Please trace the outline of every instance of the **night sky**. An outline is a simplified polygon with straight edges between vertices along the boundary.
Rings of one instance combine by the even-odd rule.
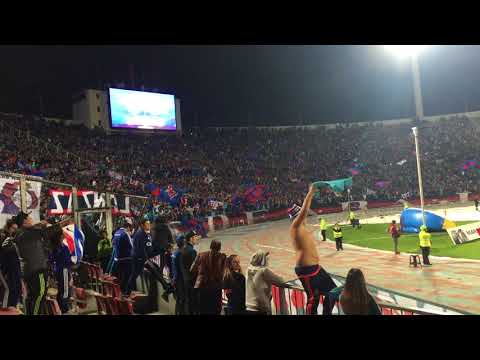
[[[130,82],[129,65],[134,65],[136,85],[142,83],[161,92],[176,94],[182,101],[182,116],[184,124],[205,126],[286,125],[378,120],[413,117],[414,108],[410,66],[408,60],[399,60],[379,46],[318,45],[230,46],[0,46],[0,111],[39,113],[39,95],[43,94],[45,115],[54,117],[71,118],[71,96],[83,88],[97,87],[105,83]],[[480,46],[450,46],[435,46],[422,55],[420,61],[425,112],[426,116],[480,109]]]

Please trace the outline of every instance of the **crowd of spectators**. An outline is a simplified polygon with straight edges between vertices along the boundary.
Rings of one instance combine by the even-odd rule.
[[[185,189],[188,201],[169,211],[168,221],[181,221],[187,208],[192,209],[195,216],[203,216],[214,210],[210,200],[216,200],[217,211],[233,214],[246,210],[259,209],[271,210],[288,208],[293,203],[301,203],[309,183],[320,180],[330,180],[354,176],[350,195],[353,200],[395,200],[417,197],[415,147],[411,126],[418,126],[421,134],[420,147],[423,164],[424,191],[427,198],[445,197],[466,191],[478,192],[480,160],[476,158],[477,148],[476,140],[480,132],[479,124],[465,116],[426,122],[395,125],[370,124],[366,126],[340,125],[328,129],[324,127],[260,128],[190,128],[181,136],[166,136],[138,134],[106,134],[99,130],[89,130],[81,126],[66,126],[37,118],[4,116],[0,122],[0,171],[40,174],[47,179],[93,190],[142,195],[148,195],[147,185],[153,183],[162,188],[172,185],[177,189]],[[194,249],[194,232],[177,238],[175,250],[171,239],[168,246],[162,246],[160,253],[166,256],[159,266],[161,271],[167,265],[172,281],[164,286],[166,297],[174,291],[177,302],[176,314],[219,314],[222,310],[221,303],[222,289],[227,297],[226,314],[271,314],[272,285],[282,286],[285,281],[268,268],[268,253],[260,251],[254,253],[244,275],[238,256],[221,253],[221,243],[213,240],[209,251],[198,254]],[[379,310],[366,288],[365,278],[359,269],[351,269],[345,286],[333,293],[344,314],[378,314]],[[250,204],[237,202],[247,184],[265,185],[267,200]],[[104,231],[98,244],[98,262],[107,269],[115,244]],[[315,200],[312,207],[336,206],[347,198],[330,193]],[[150,240],[148,221],[144,218],[139,230],[131,232],[134,244],[141,235],[147,244]],[[23,293],[35,293],[31,286],[19,285],[18,275],[10,297],[20,298]],[[52,252],[60,258],[52,262],[57,264],[65,251],[59,234]],[[137,273],[124,279],[127,297],[134,286]],[[10,247],[8,237],[15,224],[10,221],[2,234],[2,242]],[[157,204],[159,214],[167,208],[167,204]],[[146,259],[143,254],[136,254],[142,265]],[[69,311],[59,296],[62,312]],[[10,255],[6,246],[1,256]],[[161,232],[155,228],[153,239]],[[27,313],[34,313],[37,309],[32,307]],[[60,297],[66,289],[60,288]],[[4,275],[10,272],[2,269]]]
[[[172,215],[177,219],[181,217],[183,207],[193,208],[199,215],[204,215],[213,209],[230,214],[253,209],[283,209],[295,202],[301,203],[309,182],[320,180],[330,180],[352,176],[350,168],[355,167],[360,173],[354,176],[351,196],[352,200],[398,200],[404,195],[411,197],[417,196],[415,149],[411,128],[415,123],[389,126],[373,124],[366,126],[347,125],[329,129],[323,127],[270,129],[260,128],[197,128],[186,130],[183,136],[168,136],[129,134],[113,134],[108,136],[100,130],[89,130],[81,126],[67,126],[28,116],[16,117],[3,116],[0,124],[0,171],[23,172],[27,166],[41,170],[47,179],[76,185],[80,188],[111,190],[115,192],[142,195],[147,194],[146,184],[154,183],[162,187],[172,184],[175,188],[187,190],[187,203]],[[476,160],[477,148],[476,140],[480,131],[477,123],[464,116],[421,124],[421,149],[423,164],[424,191],[426,197],[443,197],[465,191],[478,192],[478,176],[477,169],[462,170],[465,160]],[[242,194],[242,185],[253,183],[266,186],[268,200],[250,204],[234,202]],[[330,194],[314,201],[312,207],[334,206],[347,199]]]

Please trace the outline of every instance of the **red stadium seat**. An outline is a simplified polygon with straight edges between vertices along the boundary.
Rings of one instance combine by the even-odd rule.
[[[21,314],[17,309],[11,308],[0,308],[0,316],[6,316],[21,315]]]
[[[57,300],[53,298],[47,297],[46,300],[46,309],[47,315],[62,315],[61,311],[58,304]]]
[[[97,311],[98,315],[106,315],[108,314],[107,307],[106,298],[105,296],[100,294],[96,294],[95,297],[97,305]]]
[[[81,309],[85,309],[87,306],[87,294],[85,290],[86,289],[74,287],[74,296],[73,300],[77,306]]]

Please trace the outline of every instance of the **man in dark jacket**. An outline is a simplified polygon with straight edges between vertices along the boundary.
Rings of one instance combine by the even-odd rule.
[[[143,271],[146,260],[151,256],[149,256],[152,252],[152,241],[150,233],[150,221],[144,217],[139,224],[139,228],[133,237],[133,243],[131,264],[132,268],[127,290],[127,294],[130,294],[136,287],[136,281],[138,277]]]
[[[168,301],[168,295],[174,293],[174,289],[172,285],[167,282],[164,277],[163,272],[166,262],[166,254],[168,249],[171,244],[174,244],[173,236],[165,218],[161,217],[157,217],[154,224],[152,240],[152,248],[145,266],[155,277],[162,286],[165,291],[162,297],[165,301]],[[160,256],[160,265],[158,265],[151,259],[157,256]]]
[[[52,251],[49,258],[51,264],[53,268],[53,273],[58,286],[57,301],[63,315],[69,311],[70,286],[70,282],[72,278],[71,273],[71,268],[73,264],[71,258],[72,256],[68,247],[63,242],[64,237],[62,228],[57,231],[52,237],[51,242]]]
[[[181,253],[182,264],[181,269],[184,283],[185,295],[185,305],[187,314],[198,314],[198,295],[196,290],[194,287],[195,283],[190,270],[197,256],[197,253],[194,247],[198,242],[200,240],[201,236],[194,231],[191,231],[185,235],[185,245]]]
[[[44,309],[47,282],[48,254],[49,241],[52,234],[61,230],[63,226],[72,222],[69,218],[55,225],[48,227],[45,221],[33,226],[33,220],[30,214],[21,212],[15,217],[15,221],[19,228],[15,240],[23,267],[23,275],[27,288],[26,308],[25,315],[39,315]]]
[[[122,294],[127,294],[127,288],[131,273],[131,255],[133,246],[133,242],[131,237],[133,230],[133,222],[127,218],[124,221],[123,226],[115,232],[112,240],[113,250],[112,256],[113,260],[111,271],[113,275],[117,277],[120,283]]]
[[[14,220],[15,219],[9,219],[6,224],[4,229],[0,234],[0,276],[4,275],[5,288],[1,298],[0,299],[0,307],[16,307],[20,301],[22,288],[21,281],[21,268],[17,248],[14,242],[15,233],[18,227]]]
[[[155,253],[159,254],[161,260],[160,267],[162,272],[165,265],[166,264],[165,253],[169,245],[169,244],[174,245],[174,241],[171,230],[169,228],[165,218],[159,216],[155,220],[153,232],[153,245]]]
[[[182,234],[176,238],[177,245],[177,249],[173,252],[172,257],[172,282],[175,290],[176,300],[175,315],[187,315],[188,313],[186,308],[185,295],[185,287],[183,275],[183,266],[182,251],[185,245],[185,238]]]

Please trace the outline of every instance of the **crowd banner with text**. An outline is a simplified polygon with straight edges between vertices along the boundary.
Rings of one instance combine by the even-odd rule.
[[[49,192],[50,198],[48,206],[48,216],[56,216],[68,214],[71,214],[72,210],[72,192],[69,190],[60,190],[50,189]],[[87,209],[103,208],[107,207],[105,193],[101,193],[85,190],[77,191],[78,206],[80,210]],[[115,215],[131,216],[128,196],[118,195],[111,194],[112,202],[112,214]]]

